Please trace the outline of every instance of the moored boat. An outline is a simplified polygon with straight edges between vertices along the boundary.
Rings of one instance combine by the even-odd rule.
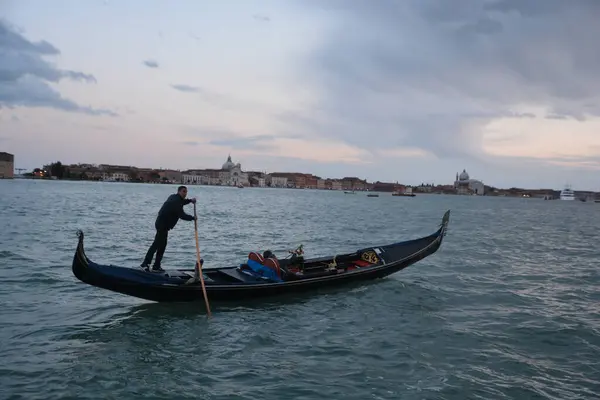
[[[399,190],[392,192],[392,196],[409,197],[415,197],[415,195],[412,190],[412,187],[407,187],[402,191]]]
[[[363,281],[385,277],[401,270],[433,254],[440,248],[448,227],[450,211],[444,213],[439,229],[430,235],[415,239],[384,245],[363,248],[353,252],[330,256],[307,259],[295,252],[290,259],[277,259],[271,256],[265,261],[259,254],[251,252],[247,261],[237,266],[203,269],[203,278],[208,298],[212,301],[238,301],[295,292],[303,292],[322,287],[340,286],[350,282]],[[167,270],[163,273],[148,272],[138,268],[99,264],[89,259],[84,250],[84,233],[78,230],[78,242],[72,264],[72,272],[80,281],[93,286],[156,302],[204,301],[200,280],[194,279],[197,269],[177,270]],[[262,274],[253,265],[260,261],[262,267],[272,269],[273,274]]]
[[[571,201],[576,199],[575,194],[570,185],[566,185],[560,193],[559,198],[560,200],[564,200]]]

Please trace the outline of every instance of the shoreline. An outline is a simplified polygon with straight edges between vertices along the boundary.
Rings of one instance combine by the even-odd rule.
[[[410,197],[415,198],[424,195],[445,195],[475,197],[502,197],[519,198],[543,200],[561,200],[558,198],[559,190],[555,190],[556,196],[553,198],[552,194],[548,193],[548,189],[528,189],[516,188],[514,189],[498,189],[498,193],[486,193],[482,195],[456,193],[449,191],[431,191],[427,192],[413,191],[416,196],[393,196],[396,197]],[[11,178],[4,178],[0,180],[27,180],[51,182],[57,181],[62,182],[88,182],[114,184],[124,183],[131,184],[174,185],[182,185],[182,182],[168,181],[112,181],[97,179],[81,179],[69,178],[57,179],[50,177],[20,176],[15,176]],[[335,192],[353,191],[357,193],[376,193],[393,195],[394,191],[378,191],[362,189],[343,188],[339,189],[303,187],[279,187],[251,185],[241,187],[244,188],[309,190]],[[589,197],[598,197],[600,193],[587,191],[575,191],[581,196],[586,197],[586,200],[580,200],[580,202],[595,202]],[[193,187],[197,186],[242,189],[234,185],[221,185],[193,183],[191,184],[184,184],[189,187]]]

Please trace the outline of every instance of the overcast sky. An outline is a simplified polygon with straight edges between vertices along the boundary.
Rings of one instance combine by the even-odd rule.
[[[141,0],[0,0],[0,150],[15,154],[15,166],[30,169],[52,161],[124,164],[160,168],[219,168],[229,155],[246,170],[310,172],[325,177],[356,176],[370,180],[448,184],[465,168],[472,177],[492,186],[550,187],[559,189],[569,182],[576,190],[600,190],[600,46],[594,43],[600,36],[600,0],[264,0],[175,1]]]

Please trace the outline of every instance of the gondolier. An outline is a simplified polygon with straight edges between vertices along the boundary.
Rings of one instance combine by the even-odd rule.
[[[164,272],[161,266],[161,262],[167,245],[168,231],[174,228],[179,219],[190,221],[194,221],[195,217],[184,212],[183,206],[192,203],[196,203],[196,198],[186,199],[187,195],[187,186],[179,186],[176,193],[169,196],[162,206],[158,213],[155,223],[156,232],[154,240],[152,244],[148,250],[144,260],[140,267],[148,271],[154,255],[156,252],[156,257],[155,262],[151,270],[153,272]]]

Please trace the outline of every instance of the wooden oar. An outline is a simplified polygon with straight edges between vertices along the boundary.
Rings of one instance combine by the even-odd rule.
[[[202,265],[200,259],[199,241],[198,236],[197,218],[196,209],[196,205],[197,204],[193,203],[194,213],[194,224],[195,232],[196,250],[198,270],[197,271],[200,279],[203,292],[207,311],[209,316],[211,316],[211,312],[210,309],[207,295],[203,278]]]

